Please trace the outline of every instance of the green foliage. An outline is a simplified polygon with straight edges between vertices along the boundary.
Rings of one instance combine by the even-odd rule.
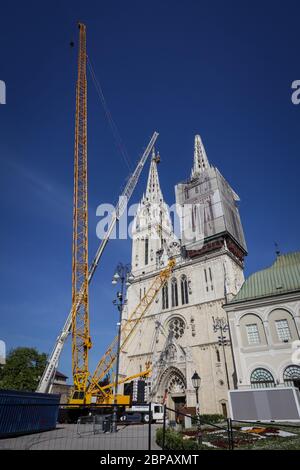
[[[168,450],[182,450],[183,448],[183,439],[181,434],[175,431],[170,429],[166,429],[165,434],[165,449]],[[156,432],[156,440],[157,444],[161,447],[163,446],[163,428],[159,428]]]
[[[184,439],[182,434],[171,429],[166,429],[165,434],[165,450],[192,450],[207,449],[206,445],[199,445],[197,441],[193,439]],[[163,444],[163,428],[159,428],[156,432],[156,442],[161,448]]]
[[[198,442],[196,440],[188,439],[183,441],[184,450],[198,450],[203,446],[199,446]]]
[[[201,424],[215,424],[221,422],[225,420],[224,416],[220,414],[201,414],[200,417]],[[192,424],[194,424],[194,426],[197,422],[197,417],[196,415],[192,417]]]
[[[163,428],[158,428],[156,431],[156,443],[161,447],[162,447],[163,439]]]
[[[296,434],[293,436],[285,437],[269,436],[262,439],[245,432],[238,431],[236,430],[234,434],[235,440],[235,449],[249,449],[258,450],[262,449],[275,450],[300,450],[300,427],[292,428],[286,428],[287,431]],[[196,438],[184,439],[182,434],[171,429],[167,428],[165,438],[165,450],[187,450],[191,451],[198,450],[223,450],[228,448],[228,444],[227,435],[225,431],[221,434],[206,433],[203,435],[204,443],[199,445]],[[163,427],[156,430],[156,441],[159,446],[162,447],[163,439]],[[215,447],[209,447],[206,443],[210,443]],[[280,429],[286,429],[284,428],[280,427]]]
[[[284,428],[280,427],[278,428],[294,434],[294,436],[283,437],[279,437],[275,435],[271,436],[267,436],[263,439],[252,438],[247,440],[244,438],[245,432],[235,432],[236,437],[235,438],[235,449],[267,450],[300,450],[300,427],[292,428]]]
[[[27,391],[35,391],[37,387],[40,378],[46,365],[47,357],[45,353],[40,353],[34,348],[19,347],[9,352],[9,353],[6,359],[6,363],[0,370],[0,389],[7,389]]]
[[[165,444],[165,448],[168,450],[179,450],[183,449],[183,440],[182,435],[177,432],[173,430],[167,430],[166,433]]]

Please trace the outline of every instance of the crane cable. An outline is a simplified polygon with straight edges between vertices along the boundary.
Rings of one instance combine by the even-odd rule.
[[[120,152],[130,172],[131,170],[131,166],[130,159],[127,152],[124,144],[119,132],[116,124],[114,121],[104,96],[102,88],[99,81],[96,76],[91,60],[87,54],[87,62],[88,68],[98,96],[102,105],[107,120],[112,132],[116,145]]]

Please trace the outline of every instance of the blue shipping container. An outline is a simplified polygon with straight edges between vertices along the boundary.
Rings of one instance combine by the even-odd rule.
[[[29,392],[23,392],[11,390],[0,390],[0,438],[16,435],[27,434],[55,429],[57,421],[59,407],[60,395],[48,394]]]

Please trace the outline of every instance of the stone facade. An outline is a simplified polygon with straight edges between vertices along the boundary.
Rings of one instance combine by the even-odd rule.
[[[57,370],[55,376],[52,386],[51,391],[52,394],[60,394],[60,403],[63,404],[69,403],[68,402],[73,391],[73,386],[67,384],[67,379],[69,378]]]
[[[286,255],[279,255],[272,267],[253,274],[244,284],[239,294],[224,306],[228,314],[236,369],[238,380],[238,388],[242,389],[293,385],[300,388],[300,278],[300,252]]]
[[[149,393],[153,401],[166,402],[171,408],[184,405],[192,409],[196,404],[195,391],[192,385],[191,378],[196,369],[201,378],[201,384],[199,392],[201,413],[225,413],[227,402],[227,390],[234,387],[234,368],[230,342],[223,347],[219,345],[218,332],[214,332],[213,325],[214,318],[223,318],[226,322],[226,314],[221,305],[236,294],[243,282],[243,258],[246,252],[242,229],[236,204],[237,196],[224,179],[227,194],[225,202],[221,191],[215,194],[218,204],[210,209],[211,217],[207,218],[201,206],[201,201],[193,202],[198,214],[199,224],[194,231],[196,238],[190,246],[187,242],[187,231],[194,222],[190,218],[194,217],[189,202],[185,205],[181,198],[181,194],[186,194],[185,187],[201,185],[205,179],[209,193],[214,197],[210,183],[218,171],[209,165],[200,137],[196,136],[195,142],[194,165],[191,179],[186,183],[181,183],[180,188],[176,190],[176,204],[186,210],[185,223],[181,225],[181,239],[177,239],[172,230],[171,220],[160,189],[157,171],[158,157],[153,154],[146,192],[138,208],[133,227],[132,268],[134,279],[127,291],[127,304],[124,313],[124,319],[136,307],[163,266],[167,263],[171,248],[175,248],[171,255],[176,259],[176,265],[168,282],[161,290],[121,353],[120,364],[120,374],[125,377],[145,370],[147,363],[151,362],[153,372],[149,384]],[[237,223],[239,236],[235,238],[227,228],[229,219],[222,209],[226,203],[231,207]],[[213,220],[223,218],[223,224],[211,230],[209,236],[205,235]],[[230,221],[232,227],[232,213]]]

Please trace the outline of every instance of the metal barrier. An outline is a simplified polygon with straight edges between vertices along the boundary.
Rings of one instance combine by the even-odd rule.
[[[117,432],[112,432],[112,418],[114,405],[110,406],[104,405],[83,406],[79,407],[66,405],[60,405],[57,423],[51,430],[42,428],[33,433],[29,432],[18,436],[8,433],[0,441],[0,449],[27,450],[129,450],[143,450],[160,449],[155,443],[155,432],[152,432],[152,427],[158,427],[152,420],[151,411],[151,404],[149,404],[149,419],[143,421],[139,416],[130,415],[128,421],[123,421],[124,415],[124,406],[117,406]],[[11,415],[13,420],[7,424],[13,429],[19,417],[25,413],[21,408],[28,409],[28,403],[18,404]],[[2,404],[0,412],[5,412],[4,407],[9,405]]]
[[[167,445],[166,438],[170,429],[177,430],[182,438],[182,443],[179,439],[177,445],[181,447],[182,450],[189,450],[193,448],[197,449],[212,448],[218,448],[212,443],[214,435],[219,434],[219,444],[222,443],[224,448],[231,450],[232,448],[232,439],[231,424],[229,419],[224,418],[224,422],[218,424],[207,421],[197,415],[192,415],[184,413],[181,411],[164,406],[164,412],[162,438],[162,450],[174,450]],[[190,430],[184,429],[181,425],[176,422],[180,416],[182,417],[190,423]],[[175,415],[175,421],[169,419],[168,412]],[[206,432],[208,428],[211,432]],[[194,444],[192,448],[190,445]]]
[[[225,450],[246,449],[300,449],[300,424],[297,423],[239,421],[226,418],[217,424],[204,419],[196,415],[193,416],[165,406],[163,424],[161,431],[163,436],[159,436],[159,442],[163,450],[167,451],[172,450],[190,450],[221,449]],[[180,417],[186,419],[190,422],[190,428],[184,428],[183,423],[179,424]],[[170,419],[170,413],[175,419]]]
[[[163,450],[203,450],[207,449],[214,450],[221,449],[225,450],[246,449],[300,449],[300,423],[238,421],[227,418],[217,424],[204,419],[196,415],[193,416],[165,406],[163,424],[161,430],[161,435],[158,440]],[[183,422],[179,423],[180,417],[186,419],[191,423],[189,428],[184,427]],[[175,416],[175,420],[170,420],[170,414]]]
[[[219,422],[211,422],[201,416],[199,421],[198,417],[164,406],[163,421],[155,423],[152,418],[150,403],[146,419],[142,420],[139,412],[132,415],[128,421],[123,421],[124,415],[124,407],[117,406],[117,432],[112,432],[112,424],[113,406],[96,405],[90,406],[75,407],[64,405],[59,406],[58,420],[50,430],[44,416],[53,415],[49,411],[49,406],[58,407],[49,403],[36,405],[31,403],[0,404],[0,416],[5,417],[5,436],[0,437],[0,449],[19,450],[25,449],[32,450],[136,450],[184,450],[225,449],[229,450],[240,449],[300,449],[300,423],[257,422],[241,421],[235,421],[226,418]],[[34,412],[34,422],[39,424],[34,430],[23,426],[25,413],[32,408]],[[22,428],[26,430],[20,435],[15,434],[16,427],[18,422],[22,422]],[[47,413],[43,412],[43,407],[47,407]]]
[[[286,450],[293,449],[300,449],[300,423],[283,422],[271,421],[267,422],[259,421],[244,421],[230,420],[232,449],[240,448],[247,449]]]

